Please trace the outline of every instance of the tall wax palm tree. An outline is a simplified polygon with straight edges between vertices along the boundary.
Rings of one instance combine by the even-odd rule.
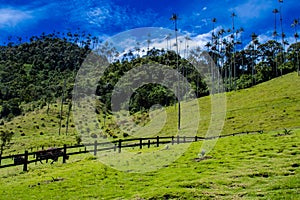
[[[184,57],[187,58],[188,57],[189,49],[189,41],[192,39],[188,36],[189,35],[185,36],[185,52],[184,50],[185,54]]]
[[[277,31],[277,14],[279,13],[278,9],[274,8],[272,12],[274,13],[274,29],[273,36],[275,41],[277,42],[277,38],[278,34]],[[275,72],[276,74],[276,78],[278,75],[277,71],[278,65],[276,61],[276,69],[275,67],[276,72]],[[273,55],[274,57],[276,56],[274,55]]]
[[[231,68],[232,61],[231,57],[232,49],[232,40],[233,36],[231,28],[229,28],[228,30],[227,28],[227,33],[230,34],[230,37],[226,37],[228,38],[223,40],[223,44],[225,48],[225,56],[227,64],[225,67],[226,67],[225,72],[225,74],[227,85],[230,85],[227,88],[228,91],[230,91],[232,86],[232,66]]]
[[[252,33],[251,37],[253,49],[254,56],[253,54],[252,59],[252,71],[251,69],[252,73],[252,85],[254,85],[256,81],[255,78],[255,67],[254,69],[256,62],[255,63],[256,59],[256,50],[257,46],[259,43],[257,38],[259,37],[255,34],[257,33]]]
[[[59,128],[58,135],[61,135],[62,119],[63,111],[64,97],[65,99],[64,95],[66,86],[66,79],[64,79],[63,88],[62,92],[61,101],[60,113]]]
[[[212,32],[213,30],[212,35],[212,43],[214,43],[214,38],[215,34],[214,30],[215,28],[215,24],[217,21],[216,17],[215,19],[214,17],[212,20],[213,27]]]
[[[214,46],[211,42],[207,42],[204,46],[207,48],[207,52],[210,56],[211,55],[213,61],[214,59],[214,54],[213,52]],[[210,76],[211,80],[212,88],[212,93],[214,92],[213,87],[214,78],[213,77],[213,69],[214,68],[210,67],[210,71],[211,77]]]
[[[296,44],[299,37],[297,29],[297,27],[299,24],[299,19],[294,19],[294,20],[291,26],[294,28],[294,34],[295,42]],[[298,76],[300,76],[300,67],[298,59],[298,48],[296,51],[296,61]]]
[[[285,37],[283,29],[283,21],[282,12],[282,8],[283,0],[278,0],[281,5],[280,6],[279,14],[280,16],[280,21],[281,33],[282,41],[282,45],[284,45],[284,37]]]
[[[212,46],[210,42],[208,42],[203,46],[207,47],[207,52],[209,52],[211,46]]]
[[[138,41],[136,44],[135,50],[137,54],[137,57],[140,57],[140,49],[141,51],[140,47],[140,43]]]
[[[282,58],[282,63],[286,62],[285,61],[285,44],[286,44],[284,40],[285,36],[283,29],[283,23],[282,8],[283,0],[278,0],[280,4],[280,12],[279,10],[280,17],[280,21],[281,33],[281,37],[283,49],[282,54],[281,52]],[[281,76],[282,74],[282,68],[281,70]]]
[[[225,32],[226,31],[222,28],[218,31],[217,35],[217,39],[216,43],[217,47],[217,53],[216,51],[217,56],[216,61],[218,72],[217,76],[218,78],[218,94],[220,90],[220,77],[222,70],[223,65],[222,58],[223,60],[222,53],[222,41],[223,35]]]
[[[222,57],[223,68],[224,74],[224,83],[226,91],[227,91],[227,85],[228,71],[226,66],[225,65],[225,60],[227,53],[227,40],[224,38],[222,41],[222,54],[223,52]]]
[[[168,52],[169,48],[169,41],[171,38],[171,34],[170,33],[165,37],[166,41],[166,49]]]
[[[220,30],[218,34],[219,34],[219,41],[220,39],[219,43],[220,47],[219,49],[220,63],[221,76],[223,76],[223,73],[225,73],[225,79],[222,81],[224,81],[228,78],[226,77],[227,73],[226,70],[224,66],[225,50],[224,46],[226,41],[227,40],[223,38],[224,33],[226,33],[226,32],[223,28],[221,29]],[[226,87],[226,86],[225,82],[223,85]]]
[[[233,12],[231,15],[232,19],[232,27],[233,39],[233,43],[232,41],[233,45],[233,69],[234,67],[233,71],[234,70],[233,74],[234,84],[234,88],[236,91],[236,73],[235,58],[235,42],[236,36],[235,27],[235,23],[234,19],[237,15]]]
[[[238,30],[239,35],[239,39],[237,43],[238,44],[239,44],[242,50],[243,46],[242,48],[243,43],[243,39],[242,35],[243,37],[244,28],[242,27],[241,26]],[[244,66],[244,54],[245,52],[241,50],[242,52],[241,51],[242,58],[241,63],[243,68]]]
[[[211,46],[212,44],[211,49],[211,53],[212,59],[215,63],[215,57],[216,43],[214,42],[218,41],[216,39],[215,28],[215,24],[217,21],[217,19],[216,18],[212,18],[212,31]],[[215,79],[214,75],[214,73],[215,75],[213,66],[211,66],[211,74],[212,90],[213,95],[214,93],[214,86],[215,88],[214,83]]]
[[[296,44],[299,37],[297,29],[297,27],[299,24],[299,19],[294,19],[292,24],[291,25],[294,29],[294,34],[295,42]]]
[[[211,43],[214,44],[215,38],[216,40],[215,29],[214,31],[215,27],[215,23],[218,21],[216,20],[218,19],[214,18],[212,20],[212,26],[213,24],[212,31],[212,39]]]
[[[234,41],[235,49],[235,67],[236,71],[235,75],[236,79],[239,77],[240,66],[243,66],[243,59],[242,52],[239,52],[236,47],[237,46],[242,45],[241,37],[243,30],[243,28],[240,28],[235,31],[235,43]],[[236,60],[237,59],[239,60]]]
[[[186,59],[189,57],[189,42],[191,39],[188,35],[183,39],[185,39],[185,43],[184,56]],[[184,68],[183,75],[186,76],[187,76],[187,69],[186,71],[184,66],[183,70]],[[186,92],[188,89],[189,88],[186,88]]]
[[[181,116],[180,99],[180,89],[179,87],[180,83],[179,66],[179,57],[178,53],[179,55],[178,44],[178,31],[177,27],[178,15],[174,13],[173,13],[170,19],[171,20],[174,22],[175,41],[176,43],[176,63],[178,74],[178,87],[177,91],[178,99],[178,130],[182,129],[181,128]]]
[[[273,9],[272,13],[274,13],[274,29],[273,36],[276,42],[278,34],[277,31],[277,14],[279,13],[278,9],[274,8],[276,9]]]

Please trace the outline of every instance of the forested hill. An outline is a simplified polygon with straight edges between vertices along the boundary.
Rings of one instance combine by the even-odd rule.
[[[31,102],[35,102],[33,107],[46,105],[44,104],[54,101],[57,97],[61,95],[65,79],[66,81],[66,94],[70,94],[73,86],[74,78],[78,69],[86,56],[90,51],[90,43],[83,40],[77,45],[75,42],[70,39],[72,35],[70,34],[62,39],[55,35],[51,34],[37,37],[31,37],[29,42],[19,44],[15,44],[11,42],[4,46],[0,46],[0,99],[2,107],[1,112],[1,118],[9,118],[21,114],[22,110],[21,105]]]
[[[85,33],[58,33],[31,37],[27,42],[23,42],[21,38],[15,43],[9,42],[0,47],[0,118],[9,119],[26,112],[46,105],[56,101],[63,96],[64,101],[70,101],[76,74],[82,63],[93,48],[97,47],[100,43],[97,38]],[[217,39],[217,46],[208,43],[205,47],[216,64],[223,81],[226,91],[235,90],[250,87],[254,85],[293,71],[299,70],[300,51],[300,42],[292,43],[285,49],[278,41],[270,40],[261,44],[255,36],[250,45],[240,50],[235,49],[231,40],[224,40],[220,43]],[[177,57],[175,52],[171,50],[148,48],[144,56],[138,55],[139,48],[129,52],[116,52],[113,46],[108,51],[112,54],[121,55],[106,70],[103,77],[99,78],[96,94],[101,98],[98,98],[105,107],[105,111],[110,109],[110,99],[114,86],[126,72],[141,64],[152,63],[162,64],[179,70],[181,74],[187,78],[198,97],[208,94],[207,86],[190,64],[184,59],[179,56],[178,65],[176,61]],[[130,107],[133,112],[149,109],[153,104],[170,105],[177,101],[174,94],[167,89],[157,84],[148,84],[135,91],[130,100]],[[204,50],[199,48],[189,53],[194,55]]]
[[[0,86],[1,118],[11,119],[13,117],[34,109],[39,108],[56,101],[63,96],[65,100],[70,102],[76,74],[82,63],[93,47],[100,45],[96,38],[90,39],[90,36],[83,38],[81,36],[69,33],[67,38],[62,38],[55,35],[43,35],[39,37],[32,37],[29,42],[17,44],[9,43],[5,46],[1,46],[0,63],[0,75],[1,79]],[[107,109],[110,109],[110,98],[114,86],[122,76],[126,72],[143,63],[147,63],[168,64],[171,68],[176,69],[176,61],[177,57],[175,52],[171,51],[160,50],[153,48],[148,50],[146,55],[142,57],[128,53],[124,53],[123,57],[110,65],[101,79],[97,88],[97,95],[101,97],[102,105],[107,105]],[[157,84],[148,84],[136,91],[131,101],[131,109],[135,112],[150,108],[154,104],[168,105],[173,104],[176,100],[173,93],[166,88]],[[186,60],[179,57],[180,72],[186,76],[199,96],[203,96],[208,94],[206,84],[201,80],[200,76]]]

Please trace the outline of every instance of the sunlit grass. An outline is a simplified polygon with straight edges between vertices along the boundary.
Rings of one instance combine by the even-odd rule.
[[[1,171],[1,186],[0,195],[6,199],[52,199],[119,199],[135,199],[139,198],[148,199],[158,199],[171,198],[175,199],[186,198],[223,198],[227,199],[242,198],[261,198],[272,199],[282,197],[286,199],[296,199],[299,194],[299,186],[300,134],[300,130],[293,130],[292,135],[278,136],[283,131],[220,138],[214,149],[207,155],[208,159],[196,162],[200,148],[201,142],[193,143],[185,153],[173,163],[156,171],[145,173],[128,173],[119,171],[102,164],[90,154],[71,157],[67,164],[56,163],[52,165],[48,164],[38,165],[31,164],[29,173],[20,172],[20,167],[13,172]],[[146,153],[147,149],[141,150],[141,154]]]
[[[9,149],[4,152],[6,154],[18,152],[23,152],[25,148],[29,150],[33,148],[44,146],[61,146],[64,144],[76,144],[77,129],[81,130],[85,133],[87,128],[92,130],[89,134],[95,134],[98,138],[102,135],[110,135],[106,132],[109,128],[111,133],[119,138],[123,138],[125,133],[132,134],[133,137],[165,136],[180,135],[191,135],[206,136],[211,121],[212,97],[204,97],[199,99],[198,103],[194,101],[182,102],[182,107],[181,129],[180,134],[177,130],[177,106],[172,106],[162,109],[152,111],[154,121],[151,127],[152,120],[149,123],[149,117],[144,118],[143,115],[134,117],[144,119],[146,126],[140,126],[144,123],[137,124],[136,126],[140,132],[132,132],[134,121],[130,123],[128,127],[124,125],[117,128],[114,116],[107,116],[105,127],[103,118],[93,119],[86,115],[77,125],[74,121],[73,116],[71,113],[68,134],[66,136],[66,125],[67,105],[64,106],[61,135],[58,135],[59,125],[59,104],[55,104],[51,105],[49,114],[46,113],[47,108],[27,113],[23,116],[17,117],[10,122],[5,122],[5,125],[0,128],[13,131],[15,134]],[[300,95],[298,87],[300,84],[300,80],[294,72],[248,89],[226,93],[226,114],[223,128],[221,134],[258,130],[262,130],[266,131],[294,127],[299,127],[300,107]],[[162,127],[158,128],[158,124],[165,121]],[[198,118],[196,114],[200,114]]]
[[[0,198],[9,199],[200,199],[255,199],[259,198],[268,199],[296,199],[299,195],[300,178],[299,174],[300,146],[300,120],[300,95],[299,91],[300,79],[295,72],[245,90],[230,92],[226,94],[226,115],[222,134],[260,130],[264,131],[260,133],[220,138],[214,148],[204,156],[205,159],[199,161],[199,153],[201,152],[202,142],[193,143],[179,155],[175,155],[174,148],[185,148],[187,144],[176,144],[165,150],[163,144],[158,148],[153,145],[149,149],[145,146],[141,149],[137,147],[115,154],[120,162],[111,168],[103,164],[90,154],[75,155],[70,157],[66,164],[61,164],[61,160],[53,165],[47,164],[29,164],[29,172],[22,172],[22,166],[0,169]],[[25,149],[47,146],[61,146],[65,144],[75,144],[76,127],[73,117],[71,118],[69,134],[65,136],[65,128],[62,129],[62,134],[58,136],[59,105],[53,105],[48,116],[45,108],[25,114],[12,120],[1,127],[15,132],[10,149],[6,150],[5,154],[18,152],[23,153]],[[167,120],[159,132],[155,131],[151,136],[166,136],[177,135],[177,107],[173,106],[160,110],[155,110],[151,113],[160,121]],[[205,136],[211,119],[211,97],[199,98],[200,122],[196,132],[198,136]],[[182,129],[179,134],[193,134],[193,129],[197,121],[195,115],[192,113],[182,118]],[[138,159],[131,163],[136,168],[142,169],[147,164],[158,169],[148,173],[129,173],[117,170],[131,171],[127,164],[126,159]],[[161,159],[168,160],[159,153],[176,157],[175,161],[159,166]],[[156,163],[154,158],[147,163],[147,157],[140,163],[140,159],[154,152],[158,152],[159,157]],[[82,121],[78,126],[95,127],[96,120],[87,118],[91,121]],[[183,103],[182,108],[193,111],[196,104],[192,102]],[[99,152],[100,159],[105,162],[105,154],[110,155],[106,152]],[[150,123],[147,118],[146,123],[148,129],[152,130]],[[117,138],[123,138],[122,133],[118,129]],[[133,157],[127,157],[126,151],[132,153]],[[104,126],[101,118],[99,127]],[[110,117],[105,123],[112,123]],[[66,112],[62,123],[65,124]],[[292,134],[285,134],[290,130]],[[99,139],[99,132],[95,132]]]

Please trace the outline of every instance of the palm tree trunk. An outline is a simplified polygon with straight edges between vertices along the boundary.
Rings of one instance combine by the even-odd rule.
[[[61,103],[60,114],[59,129],[59,136],[61,134],[61,130],[62,120],[63,107],[64,99],[64,95],[66,84],[66,80],[64,80],[63,91],[62,92]]]
[[[174,22],[174,27],[176,43],[176,63],[178,75],[178,84],[177,88],[178,102],[178,130],[182,129],[181,128],[181,116],[180,99],[180,81],[179,64],[179,57],[178,53],[179,55],[178,42],[178,35],[177,30],[178,32],[177,26],[177,22],[178,18],[177,14],[173,14],[171,18]]]
[[[282,4],[280,7],[280,13],[279,11],[280,15],[280,23],[281,31],[282,47],[283,47],[282,54],[282,61],[284,64],[285,58],[285,45],[284,38],[285,36],[283,30],[283,26],[282,22],[283,24],[282,11]],[[282,75],[282,68],[280,69],[281,73],[281,77]],[[279,1],[279,3],[283,3],[283,1]]]
[[[277,13],[280,12],[276,9],[273,10],[274,16],[274,31],[273,35],[275,39],[276,43],[277,41],[277,29],[275,28],[277,28],[276,24],[277,25],[276,21],[277,17]],[[275,75],[277,78],[278,74],[277,70],[278,66],[278,63],[275,61]],[[273,59],[275,60],[275,53],[273,55]]]
[[[69,102],[68,107],[68,111],[66,123],[66,135],[68,135],[68,134],[69,120],[72,106],[71,102]]]

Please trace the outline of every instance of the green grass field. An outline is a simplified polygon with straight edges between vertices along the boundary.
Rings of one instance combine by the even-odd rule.
[[[201,160],[197,160],[201,142],[193,143],[188,150],[175,162],[156,171],[141,174],[122,172],[105,166],[88,154],[84,155],[71,157],[67,164],[56,163],[52,165],[48,164],[38,165],[31,164],[27,173],[20,173],[21,167],[8,168],[1,171],[1,182],[0,199],[7,199],[196,199],[200,198],[207,199],[251,199],[255,198],[268,199],[297,199],[300,194],[300,147],[300,130],[294,130],[291,135],[275,136],[283,132],[270,132],[261,134],[245,135],[229,137],[219,139],[215,148]],[[167,151],[173,151],[171,146]]]
[[[22,172],[22,166],[0,169],[0,199],[200,199],[297,199],[300,194],[300,177],[299,172],[300,148],[300,79],[295,72],[245,90],[235,91],[226,94],[226,116],[222,134],[256,130],[263,130],[263,134],[253,134],[228,137],[219,139],[215,147],[201,160],[195,160],[200,152],[202,142],[193,143],[184,154],[174,162],[167,165],[156,171],[144,173],[127,173],[113,169],[102,164],[90,154],[72,156],[67,164],[56,163],[52,165],[48,164],[29,165],[29,172]],[[63,134],[58,135],[58,124],[59,106],[53,105],[50,109],[50,114],[46,115],[46,108],[32,112],[14,119],[10,122],[6,122],[0,129],[14,130],[15,134],[9,147],[4,153],[8,154],[18,152],[23,153],[25,148],[28,149],[43,146],[62,146],[62,144],[75,144],[76,129],[72,118],[68,135],[65,135],[65,128],[61,130]],[[205,136],[211,117],[211,106],[210,97],[199,98],[200,112],[201,118],[197,135]],[[176,111],[173,107],[166,108],[167,122],[158,135],[173,135],[176,130]],[[193,115],[182,119],[183,128],[182,132],[189,131],[188,123],[193,123]],[[138,155],[146,154],[150,149],[143,149]],[[289,135],[283,133],[284,128],[293,132]],[[172,152],[172,145],[165,153]],[[180,144],[182,148],[187,144]],[[25,136],[20,135],[25,132]]]

